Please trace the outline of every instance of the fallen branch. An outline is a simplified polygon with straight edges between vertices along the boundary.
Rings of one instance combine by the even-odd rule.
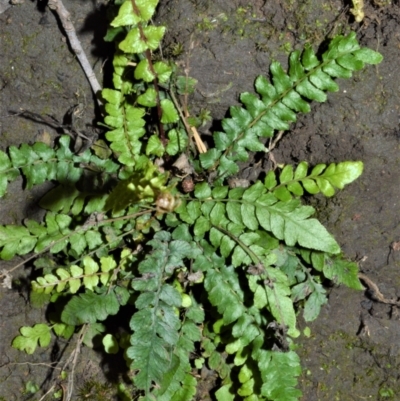
[[[49,8],[56,12],[59,17],[65,31],[68,37],[70,45],[81,65],[94,93],[96,97],[101,90],[102,89],[88,60],[79,40],[76,34],[75,28],[72,23],[70,14],[64,6],[61,0],[49,0],[48,4]],[[97,100],[99,104],[101,104],[100,100]]]

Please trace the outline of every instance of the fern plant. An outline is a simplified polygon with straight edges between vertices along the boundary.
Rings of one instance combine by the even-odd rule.
[[[101,334],[106,352],[123,351],[135,390],[141,400],[182,401],[195,399],[198,377],[195,372],[205,364],[219,375],[215,398],[220,401],[239,400],[253,401],[260,400],[288,401],[300,399],[301,393],[296,387],[301,368],[293,340],[300,335],[295,322],[301,310],[306,321],[315,320],[327,299],[323,281],[327,279],[358,289],[357,265],[343,258],[338,244],[318,220],[313,217],[314,207],[303,205],[300,198],[305,193],[331,196],[359,177],[364,166],[360,161],[316,165],[311,170],[306,162],[267,173],[264,181],[258,180],[246,188],[230,188],[225,179],[239,172],[238,162],[247,161],[249,152],[268,152],[263,138],[271,138],[276,130],[286,130],[299,112],[310,112],[309,100],[326,101],[326,91],[338,90],[334,77],[348,78],[367,63],[376,64],[382,60],[381,54],[359,46],[354,33],[335,37],[319,59],[311,46],[291,54],[287,73],[277,61],[271,64],[272,83],[264,76],[257,77],[255,85],[258,95],[245,93],[240,96],[243,105],[230,108],[231,117],[222,120],[223,131],[213,133],[215,146],[204,152],[195,148],[192,136],[196,133],[188,123],[174,95],[174,87],[181,93],[194,88],[194,80],[177,74],[175,67],[166,61],[153,61],[152,53],[160,44],[165,28],[150,24],[158,0],[129,0],[120,4],[106,38],[115,42],[113,89],[104,89],[106,136],[112,156],[89,149],[78,155],[70,151],[70,137],[62,136],[54,149],[40,143],[11,148],[0,154],[0,193],[5,195],[8,183],[20,175],[25,177],[28,188],[51,180],[59,183],[40,203],[48,211],[42,223],[26,220],[22,226],[0,226],[0,258],[11,259],[17,255],[31,254],[26,261],[36,258],[31,298],[36,304],[61,303],[62,313],[49,322],[21,328],[12,346],[30,353],[51,343],[51,332],[69,339],[80,327],[85,326],[84,343],[90,345],[92,337]],[[131,305],[130,332],[119,339],[105,331],[104,321],[127,304]],[[182,154],[187,162],[184,177],[167,168]],[[194,187],[182,185],[188,178]]]

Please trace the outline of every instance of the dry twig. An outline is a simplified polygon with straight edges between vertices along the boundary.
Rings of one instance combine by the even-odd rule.
[[[72,23],[70,14],[64,6],[61,0],[49,0],[48,4],[49,8],[56,12],[59,17],[65,31],[68,37],[70,45],[81,65],[90,84],[95,95],[97,95],[102,89],[88,60],[79,40],[76,34],[75,28]],[[98,100],[98,101],[100,105],[100,101]]]
[[[81,329],[76,345],[74,349],[71,353],[68,359],[62,368],[62,371],[65,371],[69,364],[72,362],[72,367],[69,375],[68,376],[68,383],[66,388],[62,386],[64,394],[63,401],[70,401],[72,396],[74,384],[74,378],[75,368],[77,363],[81,348],[82,343],[89,325],[84,324]]]

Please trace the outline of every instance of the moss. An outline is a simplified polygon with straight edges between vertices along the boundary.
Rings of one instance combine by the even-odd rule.
[[[23,36],[22,41],[22,52],[25,53],[26,53],[28,49],[38,43],[35,40],[39,33],[37,32],[30,35],[27,35]]]
[[[78,400],[82,400],[100,401],[104,401],[116,399],[116,391],[113,386],[109,383],[104,383],[98,382],[94,380],[89,380],[79,389],[78,394]]]

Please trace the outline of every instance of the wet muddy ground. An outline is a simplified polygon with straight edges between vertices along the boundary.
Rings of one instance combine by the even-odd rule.
[[[274,157],[278,163],[296,163],[305,159],[311,164],[361,159],[366,167],[361,178],[331,199],[318,198],[312,201],[318,208],[320,218],[338,240],[347,258],[360,261],[360,269],[378,288],[384,299],[400,298],[400,252],[396,243],[400,241],[400,90],[400,5],[398,1],[365,1],[365,17],[362,23],[355,22],[348,9],[349,3],[338,0],[322,2],[318,0],[252,1],[228,0],[161,0],[157,21],[168,26],[163,52],[176,61],[199,81],[198,89],[190,101],[194,112],[204,108],[211,110],[215,128],[242,91],[252,91],[254,79],[260,74],[267,74],[271,60],[276,59],[285,64],[289,50],[302,48],[307,40],[316,47],[322,46],[326,37],[355,30],[362,45],[383,53],[384,60],[380,65],[368,67],[349,80],[339,80],[340,92],[330,94],[325,104],[313,104],[311,113],[300,117],[274,150]],[[400,318],[398,308],[380,301],[365,282],[367,290],[358,292],[341,287],[331,286],[328,306],[324,307],[318,320],[310,324],[300,321],[300,328],[310,327],[311,335],[297,340],[304,369],[300,381],[304,401],[343,400],[398,400],[400,392]],[[92,124],[96,114],[92,94],[78,63],[70,51],[57,19],[44,4],[26,0],[0,13],[0,146],[3,150],[12,145],[40,140],[52,143],[59,133],[45,125],[10,115],[10,111],[28,110],[53,116],[62,122],[69,108],[79,103],[85,105],[81,125]],[[40,350],[30,357],[13,349],[9,345],[21,325],[31,325],[45,320],[45,310],[32,308],[28,300],[27,281],[29,270],[21,268],[14,272],[14,290],[0,288],[0,400],[40,399],[41,391],[32,397],[26,386],[29,381],[45,389],[58,372],[49,368],[49,363],[70,349],[65,343],[57,343],[49,350]],[[101,40],[105,32],[105,5],[101,3],[65,0],[82,43],[100,80],[104,73],[103,65],[113,50]],[[41,218],[41,212],[36,203],[47,188],[42,186],[28,192],[21,190],[23,183],[19,181],[10,186],[8,194],[0,201],[0,219],[2,224],[17,223],[26,217]],[[104,360],[99,354],[85,347],[77,367],[76,390],[93,380],[100,382],[112,378],[115,361]],[[0,262],[0,269],[15,266],[19,261]],[[256,165],[268,169],[268,159]],[[102,399],[112,399],[109,391]],[[203,392],[198,399],[207,399]]]

